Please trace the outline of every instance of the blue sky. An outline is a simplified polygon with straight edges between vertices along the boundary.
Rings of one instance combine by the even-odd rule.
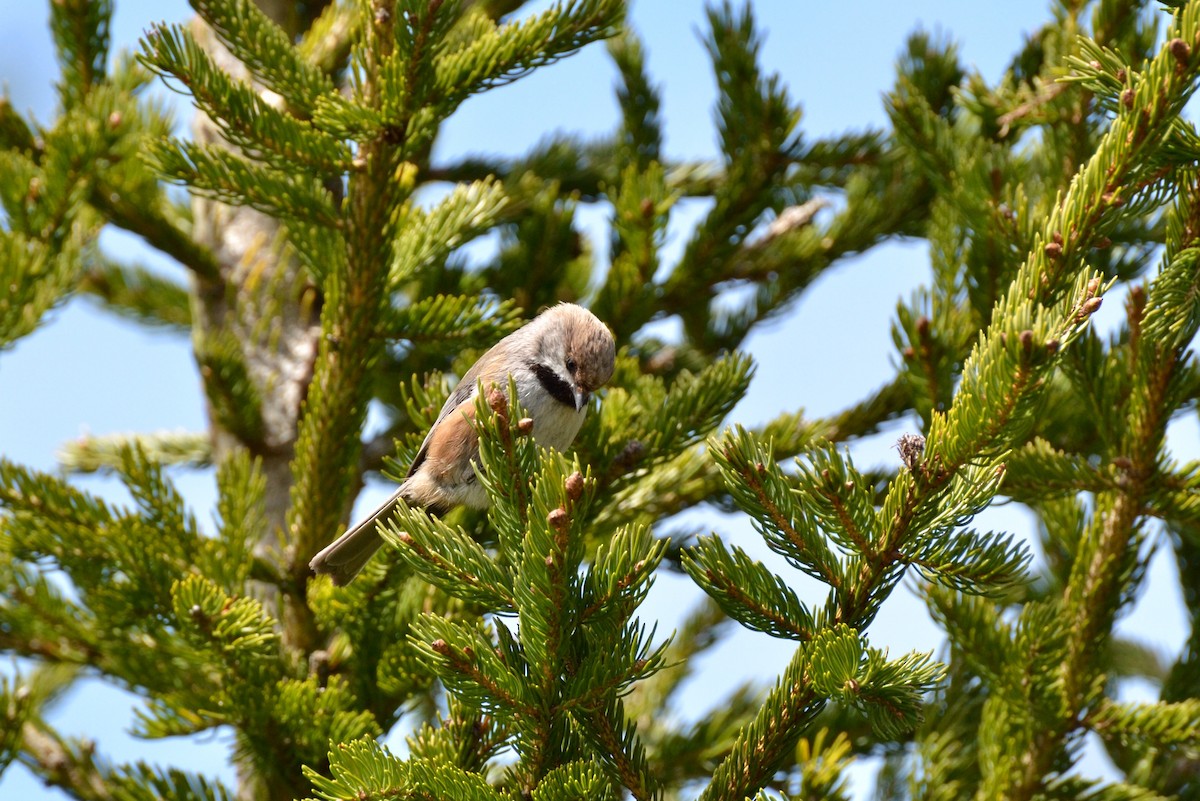
[[[43,328],[0,356],[0,451],[11,460],[52,471],[59,444],[78,435],[165,429],[201,430],[205,425],[199,382],[187,338],[148,333],[103,313],[78,298],[49,316]],[[886,123],[881,97],[894,79],[894,62],[907,34],[918,27],[943,33],[958,42],[963,60],[993,81],[1027,35],[1049,16],[1042,0],[920,0],[904,3],[867,0],[852,4],[763,0],[752,4],[764,35],[763,66],[779,73],[804,110],[803,128],[812,138]],[[759,364],[756,380],[730,422],[754,424],[802,406],[815,416],[833,412],[863,397],[886,378],[896,357],[888,328],[897,302],[929,277],[925,247],[921,242],[894,242],[844,262],[815,285],[788,315],[750,338],[746,345]],[[437,151],[445,157],[470,153],[519,154],[555,130],[598,136],[612,129],[618,117],[612,89],[615,73],[601,47],[594,47],[508,87],[471,99],[446,126]],[[708,158],[717,153],[712,118],[715,84],[699,34],[704,22],[702,2],[637,0],[630,15],[647,48],[649,73],[662,90],[667,154],[674,158]],[[96,739],[101,753],[115,761],[145,759],[233,779],[226,765],[228,738],[218,733],[206,741],[139,742],[126,735],[137,699],[91,680],[58,705],[51,719],[66,732]],[[55,106],[51,82],[57,74],[47,29],[47,4],[3,0],[0,33],[0,75],[16,107],[49,121]],[[741,630],[699,664],[699,677],[690,683],[680,715],[694,719],[745,678],[771,681],[791,655],[792,645]],[[1163,550],[1153,561],[1146,592],[1122,627],[1173,656],[1185,635],[1174,567]],[[937,649],[943,641],[921,606],[905,586],[895,593],[868,634],[873,643],[897,651]],[[150,22],[185,20],[190,10],[178,0],[117,0],[113,29],[116,48],[131,48]],[[687,579],[661,575],[643,612],[668,632],[699,595]],[[769,559],[748,524],[703,510],[689,515],[687,522],[715,529],[731,541]],[[210,473],[177,472],[175,478],[203,521],[210,519],[214,492]],[[17,765],[0,778],[0,797],[34,799],[59,797]],[[183,279],[179,267],[145,252],[132,237],[106,232],[103,243],[115,257],[148,261]],[[899,434],[916,428],[911,421],[853,449],[865,466],[897,460],[891,445]],[[704,205],[683,202],[673,216],[666,261],[675,258]],[[989,511],[979,524],[1032,534],[1029,515],[1011,507]],[[1199,451],[1193,419],[1174,426],[1170,435],[1179,455],[1195,457]],[[606,209],[596,206],[580,215],[603,244]],[[103,478],[83,477],[81,487],[120,499],[120,492]],[[388,489],[372,484],[360,500],[360,510],[374,505]],[[1093,756],[1083,763],[1087,774],[1104,775],[1104,760]],[[869,788],[869,764],[856,773],[859,796]],[[1109,300],[1103,311],[1114,321],[1120,304]]]

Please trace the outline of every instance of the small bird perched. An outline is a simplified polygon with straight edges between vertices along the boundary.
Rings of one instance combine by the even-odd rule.
[[[354,578],[383,543],[376,527],[401,500],[439,515],[459,504],[482,509],[488,505],[488,496],[477,480],[472,463],[478,459],[479,445],[473,422],[477,385],[505,387],[510,376],[515,380],[518,399],[533,421],[532,435],[540,445],[562,451],[572,443],[582,424],[592,392],[608,382],[614,369],[615,343],[610,330],[588,310],[573,304],[565,303],[552,307],[493,346],[466,373],[445,403],[423,442],[403,483],[385,503],[313,557],[309,566],[314,572],[329,574],[336,585],[344,585]]]

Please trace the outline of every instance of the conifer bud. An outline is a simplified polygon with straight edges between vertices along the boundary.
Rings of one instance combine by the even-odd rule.
[[[507,419],[507,400],[504,393],[497,387],[493,386],[489,391],[487,397],[487,401],[490,409],[503,419]]]
[[[923,436],[916,434],[904,434],[898,439],[896,447],[899,452],[902,462],[910,471],[915,471],[921,460],[925,447],[926,441]]]
[[[1063,249],[1061,244],[1056,242],[1050,242],[1045,245],[1044,252],[1047,257],[1052,260],[1057,260],[1062,254]]]
[[[566,510],[561,507],[558,507],[547,514],[547,520],[552,529],[560,533],[564,532],[569,527],[569,520]]]
[[[517,424],[518,433],[524,436],[528,436],[532,433],[534,422],[532,418],[524,417],[519,420]]]
[[[584,490],[584,480],[580,472],[576,471],[566,478],[565,485],[566,493],[568,498],[572,501],[578,501],[582,495]]]
[[[614,461],[614,468],[623,472],[627,471],[633,467],[643,457],[645,450],[645,446],[641,441],[634,439],[630,439]]]
[[[1186,68],[1191,54],[1191,48],[1186,42],[1179,38],[1175,38],[1169,42],[1168,47],[1173,57],[1181,68]]]

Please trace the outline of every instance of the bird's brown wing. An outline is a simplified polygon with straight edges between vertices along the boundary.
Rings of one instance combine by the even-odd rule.
[[[506,340],[501,340],[472,366],[464,375],[447,399],[421,445],[405,478],[410,478],[426,459],[432,434],[449,414],[465,402],[473,402],[478,383],[482,380],[485,384],[497,382],[500,377],[495,369],[487,371],[486,376],[480,366],[486,362],[502,367],[502,360],[488,360],[489,356],[504,344]]]

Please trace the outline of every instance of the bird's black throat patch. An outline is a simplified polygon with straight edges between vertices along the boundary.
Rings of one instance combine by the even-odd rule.
[[[575,396],[570,384],[551,368],[541,363],[533,363],[531,367],[538,381],[550,396],[571,409],[575,409]]]

